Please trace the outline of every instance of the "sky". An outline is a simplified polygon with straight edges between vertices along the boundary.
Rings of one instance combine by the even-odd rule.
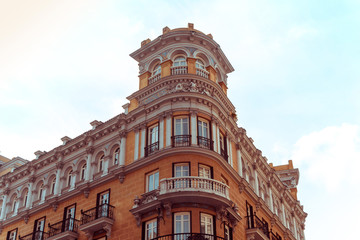
[[[57,1],[49,0],[18,1],[0,0],[0,154],[9,158],[18,156],[30,160],[35,158],[34,151],[49,151],[62,143],[60,139],[65,136],[73,138],[90,129],[92,120],[105,121],[122,112],[126,97],[138,89],[138,65],[128,54],[138,49],[142,40],[155,38],[162,34],[162,28],[166,26],[171,28],[186,27],[189,22],[206,34],[211,33],[235,69],[228,77],[228,96],[237,109],[238,125],[246,129],[248,136],[253,138],[256,146],[268,160],[276,165],[285,164],[290,158],[300,171],[298,197],[308,215],[305,230],[306,239],[351,239],[358,234],[358,216],[360,212],[360,80],[360,0],[325,1],[253,0],[148,1],[70,0]]]

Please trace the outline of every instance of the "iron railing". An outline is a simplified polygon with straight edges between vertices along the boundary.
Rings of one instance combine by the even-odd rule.
[[[205,137],[199,136],[197,136],[197,141],[199,146],[203,148],[207,148],[208,149],[213,150],[213,140],[210,139]]]
[[[191,144],[191,135],[176,135],[171,137],[172,141],[172,147],[179,147],[190,146]]]
[[[266,224],[254,214],[255,215],[249,216],[247,216],[248,229],[260,229],[269,239],[269,230],[267,224]]]
[[[51,237],[61,233],[64,232],[68,231],[77,232],[80,221],[76,219],[72,218],[68,218],[51,225],[49,223],[49,229],[48,233],[49,237]]]
[[[217,236],[211,234],[197,233],[173,233],[175,234],[170,234],[157,237],[150,239],[153,240],[225,240],[225,238]]]
[[[272,232],[272,229],[270,232],[270,240],[281,240],[281,237],[276,235]]]
[[[159,142],[154,142],[156,143],[153,143],[149,145],[144,148],[145,152],[145,156],[147,157],[148,156],[152,153],[158,150],[159,150]]]
[[[225,149],[221,149],[220,153],[223,158],[227,161],[228,161],[228,155]]]
[[[102,217],[113,219],[114,207],[114,206],[107,204],[103,204],[96,207],[85,211],[81,210],[82,217],[81,218],[81,225],[88,223]]]
[[[48,236],[48,234],[46,232],[42,231],[37,231],[33,232],[24,236],[20,236],[19,234],[19,240],[43,240],[47,238]]]

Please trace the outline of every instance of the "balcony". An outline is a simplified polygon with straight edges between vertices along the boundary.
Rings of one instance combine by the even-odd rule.
[[[186,74],[188,73],[188,67],[186,66],[175,66],[171,67],[171,75],[175,75]]]
[[[208,150],[213,150],[213,140],[211,140],[211,139],[200,136],[197,136],[198,147],[199,146],[203,148],[210,149]]]
[[[209,77],[209,72],[204,69],[198,68],[196,68],[196,74],[200,76],[208,79]]]
[[[228,160],[228,155],[225,149],[221,149],[220,154],[227,162]]]
[[[145,152],[145,156],[147,157],[148,156],[154,152],[158,150],[159,150],[159,142],[154,142],[156,143],[153,143],[144,148]]]
[[[191,135],[176,135],[171,137],[172,141],[172,147],[184,147],[191,146]]]
[[[266,224],[260,219],[255,215],[251,216],[247,216],[246,218],[247,220],[247,224],[248,228],[247,227],[246,234],[248,239],[259,240],[269,240],[270,234],[267,224]]]
[[[152,84],[158,81],[158,79],[159,81],[161,77],[161,73],[157,74],[148,78],[148,85]]]
[[[174,234],[170,234],[150,239],[153,240],[225,240],[225,238],[217,236],[211,234],[197,233],[176,233]]]
[[[101,230],[105,230],[107,234],[108,237],[110,237],[111,231],[112,226],[114,222],[114,207],[108,204],[103,204],[83,212],[81,209],[82,218],[81,216],[81,224],[78,229],[84,232],[88,235],[92,235],[95,232]]]
[[[78,238],[78,229],[80,222],[79,220],[73,218],[70,218],[66,219],[51,225],[49,223],[49,229],[48,236],[47,240],[65,240],[69,239],[70,240],[74,240]]]
[[[24,236],[20,236],[19,234],[19,240],[42,240],[47,239],[48,235],[46,232],[42,231],[35,231],[31,233]]]

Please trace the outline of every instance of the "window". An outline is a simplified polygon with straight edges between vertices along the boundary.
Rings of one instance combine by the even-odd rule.
[[[213,219],[214,220],[213,216],[208,214],[202,213],[200,215],[200,232],[206,234],[213,235],[214,233],[214,229],[213,227],[214,223]]]
[[[8,231],[6,240],[16,240],[17,234],[17,230],[19,229],[16,229],[18,228],[14,229],[10,231]]]
[[[182,56],[178,57],[176,57],[173,63],[174,68],[175,67],[180,66],[186,66],[186,58]]]
[[[147,221],[145,224],[145,235],[144,240],[149,240],[154,238],[157,237],[157,219],[152,219],[154,220]]]
[[[75,218],[76,204],[74,204],[69,206],[64,209],[63,223],[64,225],[63,227],[64,231],[70,231],[74,230]]]
[[[67,186],[70,187],[72,186],[72,172],[74,171],[70,170],[68,173],[67,178]]]
[[[110,194],[110,190],[111,189],[107,190],[98,194],[97,197],[97,208],[96,215],[97,213],[97,218],[100,217],[108,217],[109,215],[109,210]]]
[[[212,142],[212,141],[210,138],[210,134],[209,121],[205,120],[206,119],[199,118],[198,121],[198,145],[205,148],[212,149],[213,149]]]
[[[117,165],[119,162],[119,160],[120,148],[118,148],[114,151],[113,158],[113,165]]]
[[[188,212],[179,212],[174,214],[174,233],[190,233],[190,213]],[[177,240],[187,239],[184,237],[187,235],[180,236],[182,235],[178,235],[177,234],[176,239]]]
[[[206,178],[213,178],[212,173],[212,168],[206,165],[200,164],[199,165],[199,177]]]
[[[80,175],[80,179],[81,181],[85,180],[86,172],[87,164],[86,163],[82,165]]]
[[[174,120],[174,128],[173,145],[174,147],[183,146],[190,146],[191,140],[191,135],[189,135],[189,117],[187,116],[182,116],[180,117],[175,117]]]
[[[226,161],[228,160],[227,149],[226,139],[225,135],[220,132],[219,140],[220,146],[220,153]]]
[[[24,195],[23,206],[26,207],[27,206],[28,198],[28,191],[27,189],[24,193]]]
[[[250,229],[254,228],[254,219],[253,215],[254,217],[253,207],[247,202],[246,202],[247,218],[248,229]]]
[[[233,232],[231,227],[227,226],[229,225],[224,225],[224,236],[225,240],[231,240],[233,239],[232,232]]]
[[[156,124],[151,126],[150,126],[147,131],[148,135],[147,140],[147,147],[145,147],[145,155],[147,156],[155,151],[159,149],[159,128],[158,124]]]
[[[36,240],[41,240],[43,239],[45,224],[45,217],[42,217],[42,218],[35,220],[34,225],[33,238],[31,239]]]
[[[178,164],[174,164],[173,169],[174,173],[174,177],[180,178],[181,179],[175,180],[175,188],[188,188],[190,185],[190,181],[192,181],[188,178],[182,178],[180,177],[185,177],[190,176],[190,174],[189,163],[176,163]]]
[[[153,76],[157,75],[161,73],[161,65],[160,64],[156,64],[154,68],[153,69],[152,76]]]
[[[18,211],[19,202],[17,197],[15,197],[13,201],[12,210],[13,214],[16,215]]]
[[[56,177],[55,179],[54,177],[51,183],[51,194],[54,194],[55,192],[55,191]]]
[[[146,185],[147,189],[146,190],[147,192],[152,191],[156,189],[158,189],[159,185],[159,171],[155,171],[146,175],[147,187]]]
[[[205,65],[203,61],[199,59],[197,59],[196,62],[196,68],[205,70]]]
[[[99,160],[98,167],[99,172],[102,172],[104,169],[104,155],[102,155]]]
[[[41,201],[39,202],[43,202],[45,199],[45,193],[44,184],[41,184],[40,189],[39,187],[39,192],[38,199]]]

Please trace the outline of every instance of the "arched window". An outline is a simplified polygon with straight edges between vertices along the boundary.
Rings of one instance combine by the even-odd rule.
[[[67,178],[67,186],[70,187],[72,186],[72,172],[74,171],[70,170],[68,173]]]
[[[158,62],[158,65],[157,63],[153,69],[152,76],[153,76],[157,75],[161,73],[161,66]]]
[[[24,193],[23,198],[23,207],[26,207],[27,206],[28,196],[28,191],[27,189]]]
[[[53,178],[52,182],[51,183],[51,194],[55,194],[55,190],[56,178]]]
[[[180,57],[176,57],[174,60],[173,65],[175,67],[182,66],[186,66],[186,58],[182,56],[178,56]]]
[[[114,151],[113,158],[113,165],[118,165],[119,161],[120,148],[118,148]]]
[[[196,68],[205,70],[205,65],[203,61],[199,59],[197,59],[196,62]]]
[[[39,202],[43,202],[45,199],[45,193],[44,184],[41,184],[40,189],[39,187],[39,192],[38,199],[41,201]]]
[[[99,167],[98,165],[99,172],[103,171],[104,169],[104,155],[102,155],[99,160]]]
[[[85,178],[85,177],[87,165],[86,163],[82,165],[80,175],[80,179],[81,181],[86,179]]]
[[[12,210],[13,214],[16,215],[18,211],[18,203],[19,205],[18,199],[16,196],[13,201]]]

